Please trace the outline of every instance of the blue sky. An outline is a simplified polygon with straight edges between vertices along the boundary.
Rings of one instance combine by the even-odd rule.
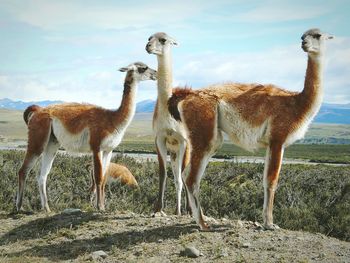
[[[149,36],[156,32],[163,31],[175,38],[181,44],[173,49],[174,69],[174,85],[187,85],[197,88],[211,84],[229,81],[246,82],[272,83],[289,90],[300,91],[303,87],[307,57],[300,47],[300,35],[309,28],[317,27],[326,32],[333,34],[336,38],[328,43],[324,80],[325,103],[350,103],[350,1],[318,1],[242,1],[238,0],[222,1],[148,1],[34,0],[0,0],[0,98],[29,101],[36,100],[59,100],[94,103],[109,108],[115,108],[119,105],[122,93],[124,74],[116,70],[135,61],[143,61],[153,68],[157,68],[156,57],[146,53],[144,47]],[[156,98],[156,82],[149,81],[140,83],[137,101]]]

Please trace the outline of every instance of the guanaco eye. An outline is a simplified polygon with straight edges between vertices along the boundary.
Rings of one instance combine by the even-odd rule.
[[[151,41],[152,37],[153,36],[149,37],[148,41]]]
[[[321,37],[321,34],[315,34],[314,37],[318,39]]]
[[[162,44],[165,44],[166,40],[165,38],[161,38],[160,40],[159,38],[159,42]]]
[[[149,67],[141,67],[139,68],[138,69],[139,74],[140,73],[144,73],[148,68]]]

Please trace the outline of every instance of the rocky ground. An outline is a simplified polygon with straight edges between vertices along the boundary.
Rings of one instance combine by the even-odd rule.
[[[154,217],[143,215],[139,215],[128,212],[110,212],[106,213],[84,212],[77,210],[69,210],[61,213],[16,214],[10,215],[0,212],[0,262],[116,262],[350,262],[350,243],[342,241],[319,234],[313,234],[286,230],[270,231],[263,231],[258,223],[223,219],[217,220],[211,219],[212,231],[208,232],[201,232],[189,216],[181,216]]]

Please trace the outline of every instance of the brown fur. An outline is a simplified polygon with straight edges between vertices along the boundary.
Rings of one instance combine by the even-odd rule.
[[[70,103],[66,103],[47,107],[42,111],[47,113],[51,118],[56,118],[60,120],[66,129],[68,131],[73,134],[78,134],[84,129],[88,127],[90,132],[90,143],[91,149],[99,150],[99,146],[103,139],[115,131],[116,127],[120,123],[126,118],[125,112],[119,109],[115,111],[104,109],[93,105],[85,104]]]
[[[267,195],[264,200],[265,203],[263,213],[265,226],[269,228],[273,225],[273,208],[275,192],[276,190],[280,172],[282,164],[283,153],[283,149],[281,143],[271,143],[269,148],[266,153],[269,154],[269,161],[265,164],[264,177],[266,192]]]
[[[78,134],[84,129],[88,127],[90,132],[90,143],[91,149],[98,151],[99,150],[99,146],[104,138],[115,131],[116,127],[127,118],[131,110],[132,99],[130,93],[130,86],[132,79],[129,71],[126,78],[121,106],[115,111],[106,109],[90,104],[70,103],[66,103],[49,106],[45,108],[39,108],[30,106],[26,111],[33,112],[32,107],[36,110],[35,111],[46,118],[56,118],[60,120],[64,126],[66,130],[73,134]],[[40,122],[40,117],[36,118]]]
[[[128,186],[136,188],[139,186],[135,178],[128,168],[122,165],[111,163],[108,168],[107,173],[111,177],[115,179],[119,179],[120,180],[122,184],[128,185]]]
[[[26,124],[28,125],[29,119],[34,112],[39,110],[41,107],[37,105],[32,105],[28,107],[27,108],[24,112],[23,114],[23,118]]]
[[[257,137],[247,142],[247,148],[251,148],[263,146],[267,148],[268,157],[265,164],[264,179],[265,202],[264,207],[264,226],[268,229],[275,229],[272,218],[273,201],[283,157],[283,149],[295,140],[305,132],[309,123],[317,112],[322,99],[321,81],[318,54],[322,55],[322,47],[320,41],[317,52],[317,41],[308,39],[310,35],[316,36],[320,40],[320,30],[313,29],[308,31],[303,35],[302,47],[304,51],[308,52],[308,63],[304,87],[303,91],[299,93],[283,90],[274,85],[246,84],[229,83],[213,86],[198,91],[175,90],[172,95],[169,85],[158,85],[158,99],[160,94],[170,96],[168,103],[168,111],[173,118],[184,125],[187,132],[187,147],[190,151],[190,167],[186,182],[186,188],[191,201],[193,212],[200,227],[204,230],[208,228],[204,220],[199,200],[199,187],[201,178],[210,156],[217,151],[221,138],[221,130],[229,133],[230,127],[225,121],[233,120],[238,122],[237,134],[244,133],[244,129],[252,129],[252,133],[256,132]],[[164,105],[164,98],[162,104],[158,102],[155,110],[153,123],[157,122],[158,115],[167,113],[160,112],[159,105]],[[163,83],[171,82],[171,67],[169,65]],[[244,135],[240,134],[235,139],[245,141]],[[218,115],[222,113],[227,114],[228,118]],[[158,62],[163,58],[158,55]],[[236,135],[232,134],[233,141]],[[311,50],[310,45],[315,45]],[[233,133],[237,130],[231,129]],[[164,184],[159,185],[164,188]]]
[[[51,133],[51,121],[50,117],[47,113],[43,112],[40,110],[36,110],[34,115],[33,113],[29,123],[28,124],[28,140],[27,151],[32,154],[40,155],[43,151],[45,146],[46,146],[48,140]]]
[[[288,136],[297,131],[308,119],[313,117],[317,110],[318,99],[318,95],[320,91],[319,64],[309,57],[304,89],[301,93],[287,91],[270,84],[266,85],[229,83],[221,85],[212,86],[205,89],[193,92],[184,96],[178,102],[175,98],[173,105],[180,105],[180,116],[188,131],[191,148],[191,166],[186,182],[187,190],[192,197],[196,208],[194,212],[198,212],[198,222],[202,229],[207,229],[208,225],[204,222],[198,196],[200,176],[199,172],[208,153],[215,152],[214,145],[210,143],[216,140],[215,133],[219,102],[223,101],[234,107],[244,121],[248,123],[253,127],[259,127],[268,119],[270,132],[266,146],[270,155],[269,161],[265,165],[265,173],[267,189],[266,208],[264,205],[264,223],[267,228],[274,228],[273,222],[272,211],[274,199],[274,194],[277,184],[282,162],[283,149]]]
[[[316,98],[317,88],[320,84],[316,75],[318,71],[318,65],[308,60],[307,76],[309,76],[306,80],[305,85],[307,89],[300,93],[287,91],[271,84],[266,85],[250,84],[238,84],[234,83],[211,87],[205,90],[216,94],[218,98],[234,106],[240,113],[244,120],[254,126],[260,126],[266,119],[271,118],[272,126],[272,132],[271,137],[280,142],[284,142],[289,134],[298,129],[305,120],[305,116],[310,110]]]
[[[205,152],[209,150],[209,142],[213,139],[214,133],[214,128],[216,124],[217,110],[217,102],[216,97],[211,96],[204,92],[196,92],[187,97],[182,102],[181,109],[182,107],[181,115],[186,119],[185,123],[187,128],[189,132],[190,139],[190,143],[192,147],[192,151],[200,150]]]
[[[17,210],[21,209],[26,174],[30,171],[38,158],[42,155],[45,160],[45,165],[43,172],[40,176],[39,184],[39,188],[41,196],[42,205],[45,210],[49,212],[49,207],[47,202],[46,189],[47,170],[51,169],[52,162],[58,149],[59,145],[54,135],[56,131],[52,131],[52,122],[58,119],[68,133],[73,135],[80,133],[84,128],[88,129],[90,149],[93,155],[94,171],[94,180],[96,185],[97,195],[97,206],[99,210],[104,210],[104,190],[105,186],[103,180],[102,155],[106,162],[110,162],[111,148],[100,149],[102,141],[109,135],[113,133],[125,125],[131,116],[134,98],[134,93],[130,91],[134,82],[133,76],[134,72],[132,68],[122,68],[122,71],[127,71],[124,84],[123,98],[120,107],[115,111],[104,109],[100,107],[88,104],[68,103],[53,105],[43,108],[33,105],[27,108],[24,113],[24,119],[28,126],[28,144],[26,156],[18,175],[19,185],[16,204]],[[138,73],[146,72],[141,80],[151,79],[155,79],[156,71],[147,67],[144,63],[133,63],[133,66],[140,66],[146,70]],[[110,146],[115,148],[115,145]]]
[[[137,182],[135,178],[128,168],[125,166],[119,164],[111,163],[110,163],[105,175],[103,178],[103,180],[102,184],[105,185],[107,182],[109,177],[114,179],[115,180],[120,180],[121,184],[127,185],[132,188],[137,188],[139,187]],[[96,188],[95,180],[94,177],[93,170],[91,170],[92,184],[90,190],[91,192],[95,192]],[[88,169],[90,170],[90,165],[88,165]]]
[[[110,163],[109,167],[107,171],[107,175],[114,179],[122,181],[120,182],[133,188],[138,188],[138,184],[135,178],[128,168],[125,166],[113,163]]]
[[[249,123],[254,127],[259,126],[268,119],[271,118],[272,126],[277,126],[271,130],[273,130],[273,138],[282,141],[284,141],[289,133],[294,130],[302,118],[300,113],[298,111],[301,107],[298,103],[298,93],[286,91],[273,85],[239,84],[228,84],[223,87],[213,88],[208,88],[209,92],[214,92],[220,99],[235,107],[245,121]]]
[[[180,113],[179,112],[178,107],[178,103],[187,97],[188,95],[193,94],[193,92],[190,88],[184,87],[186,88],[182,88],[178,87],[178,88],[173,89],[172,95],[168,101],[168,110],[175,120],[180,121],[181,121]]]
[[[184,171],[184,170],[189,163],[190,161],[190,146],[187,145],[186,148],[183,159],[182,167],[182,171]]]

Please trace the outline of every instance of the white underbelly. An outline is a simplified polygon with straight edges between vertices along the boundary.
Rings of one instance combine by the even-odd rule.
[[[89,142],[90,137],[90,133],[88,128],[83,129],[80,133],[74,134],[73,134],[66,130],[61,122],[57,119],[53,119],[52,123],[53,133],[60,144],[64,148],[69,151],[76,152],[87,152],[91,151]]]
[[[268,142],[268,133],[269,135],[268,126],[268,119],[262,125],[258,126],[253,126],[242,118],[238,111],[232,106],[225,103],[226,102],[221,102],[219,108],[219,129],[225,132],[229,137],[233,143],[249,151],[254,151],[261,147],[265,147]]]
[[[106,151],[110,151],[117,147],[120,143],[124,135],[124,131],[115,131],[115,132],[109,135],[102,140],[101,144],[100,149]]]

